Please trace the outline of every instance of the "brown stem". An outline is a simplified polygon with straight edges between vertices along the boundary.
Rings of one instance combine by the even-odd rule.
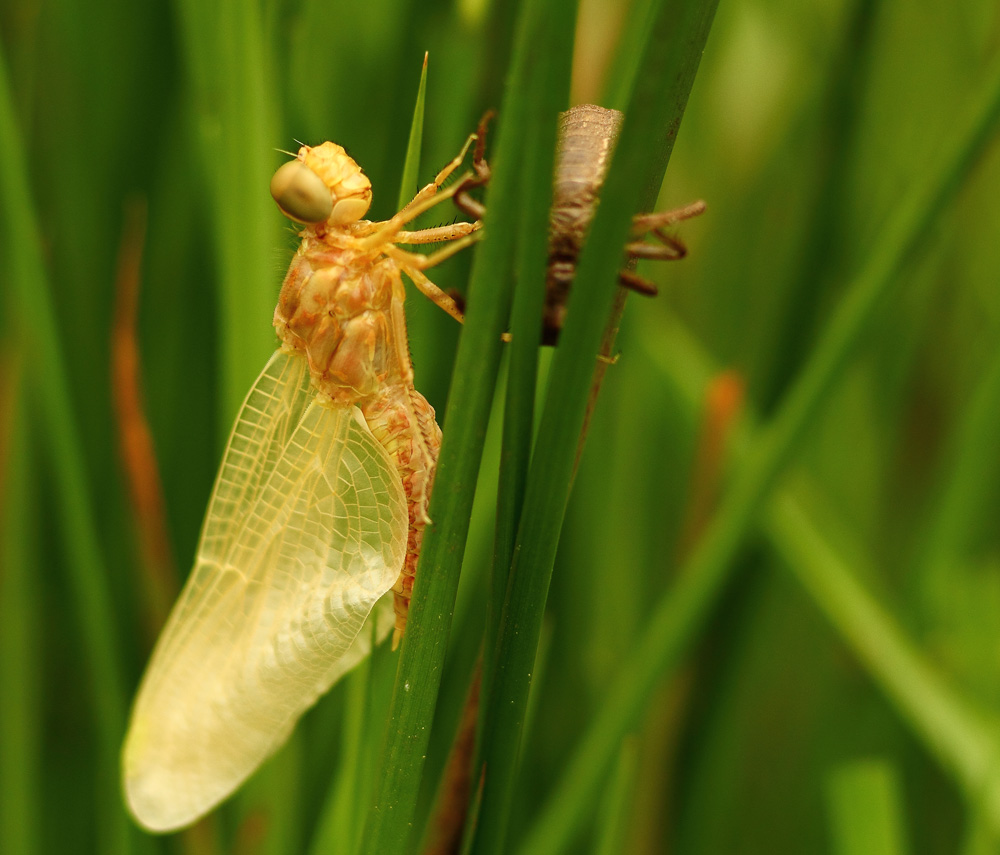
[[[177,576],[165,520],[165,506],[153,440],[146,415],[141,387],[141,361],[136,326],[146,219],[145,201],[134,199],[127,204],[116,272],[116,298],[111,347],[111,370],[114,405],[119,437],[119,450],[138,534],[144,591],[146,598],[146,628],[150,638],[155,638],[166,619],[170,606],[177,594]]]

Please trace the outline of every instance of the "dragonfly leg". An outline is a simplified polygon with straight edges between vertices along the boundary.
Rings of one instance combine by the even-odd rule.
[[[420,270],[425,270],[436,266],[467,247],[478,241],[482,233],[477,231],[458,238],[446,246],[428,255],[420,253],[411,253],[394,246],[387,247],[385,252],[402,266],[411,267]]]
[[[419,206],[421,202],[435,195],[445,181],[461,164],[464,160],[470,146],[478,138],[474,132],[468,137],[459,154],[440,171],[432,182],[420,189],[409,203],[404,206],[396,216],[408,214],[412,208]]]
[[[475,203],[467,193],[468,189],[485,184],[491,174],[484,155],[486,124],[493,113],[487,113],[480,122],[476,133],[470,134],[458,155],[441,170],[432,182],[423,188],[391,219],[380,223],[373,224],[374,231],[361,238],[359,248],[366,249],[375,247],[391,239],[403,226],[431,208],[461,193],[471,203]],[[443,183],[462,163],[473,141],[477,142],[471,171],[466,172],[451,187],[441,190]]]
[[[452,240],[466,236],[480,229],[482,224],[476,223],[459,222],[449,225],[412,231],[398,231],[394,241],[399,244],[413,245],[440,242]]]
[[[435,206],[453,197],[463,186],[462,180],[437,193],[421,197],[422,190],[409,205],[389,220],[375,224],[373,232],[360,239],[357,247],[362,250],[374,248],[389,241],[395,240],[395,237],[406,223],[410,222],[421,214]],[[428,188],[436,188],[432,183]]]
[[[411,279],[416,287],[429,299],[460,323],[464,322],[464,316],[456,301],[428,278],[419,267],[413,266],[403,262],[399,262],[400,269]]]

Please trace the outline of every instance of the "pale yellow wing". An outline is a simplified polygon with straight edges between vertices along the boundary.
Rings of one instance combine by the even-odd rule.
[[[123,773],[127,800],[136,818],[150,830],[167,831],[189,824],[226,797],[284,742],[300,715],[363,654],[353,643],[377,600],[392,587],[401,569],[406,547],[407,513],[401,480],[388,454],[370,433],[357,408],[310,403],[304,358],[276,353],[246,399],[227,448],[210,504],[193,572],[156,647],[137,697],[123,752]]]

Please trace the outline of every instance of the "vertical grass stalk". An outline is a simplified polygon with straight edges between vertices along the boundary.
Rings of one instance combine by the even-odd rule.
[[[33,660],[39,646],[42,623],[38,599],[38,582],[31,570],[37,564],[36,545],[27,533],[32,530],[34,499],[29,478],[31,451],[24,419],[20,359],[9,350],[0,353],[0,687],[0,758],[0,850],[8,855],[38,855],[40,848],[42,784],[39,773],[42,757],[40,676]]]
[[[557,28],[572,29],[573,9],[550,9],[544,48],[536,48],[535,95],[527,104],[526,135],[520,169],[522,210],[516,238],[515,277],[517,283],[511,313],[512,341],[508,347],[509,363],[505,400],[494,553],[486,616],[483,675],[478,736],[479,750],[489,702],[500,621],[523,500],[533,434],[541,320],[545,298],[549,214],[551,210],[558,113],[567,107],[572,48],[572,40],[558,38]],[[478,750],[475,768],[479,768],[480,757]]]
[[[518,163],[524,132],[525,101],[529,78],[523,60],[516,61],[507,92],[520,94],[507,98],[493,158],[494,178],[486,194],[486,233],[474,257],[465,326],[461,335],[443,428],[444,434],[429,514],[434,523],[427,528],[405,635],[402,644],[375,794],[360,850],[369,855],[406,851],[439,687],[480,460],[499,367],[501,339],[509,314],[511,286],[509,261],[520,210]],[[534,0],[524,5],[529,11],[542,4]]]
[[[647,32],[642,63],[590,236],[581,256],[563,333],[553,361],[547,396],[528,479],[524,504],[502,618],[493,689],[484,730],[483,757],[487,773],[474,853],[482,855],[504,851],[525,710],[547,594],[598,355],[616,297],[614,286],[632,216],[660,184],[717,4],[711,1],[683,3],[680,8],[662,2],[656,9],[655,25]]]
[[[274,149],[282,142],[277,135],[279,108],[276,93],[272,91],[272,59],[264,36],[259,4],[229,0],[205,5],[194,0],[177,0],[177,10],[201,147],[201,157],[216,240],[219,293],[219,348],[222,380],[220,402],[220,443],[227,437],[231,422],[251,383],[276,344],[269,320],[273,311],[277,283],[271,251],[279,242],[282,219],[266,190],[276,159]]]

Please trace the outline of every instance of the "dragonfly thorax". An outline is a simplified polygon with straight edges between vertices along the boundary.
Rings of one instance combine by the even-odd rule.
[[[403,289],[398,270],[388,258],[361,267],[351,262],[349,249],[338,253],[327,249],[320,253],[301,253],[294,261],[283,284],[274,318],[275,328],[284,343],[307,357],[314,384],[337,403],[355,403],[374,393],[379,386],[400,378],[402,371],[394,345],[391,311],[393,297]]]

